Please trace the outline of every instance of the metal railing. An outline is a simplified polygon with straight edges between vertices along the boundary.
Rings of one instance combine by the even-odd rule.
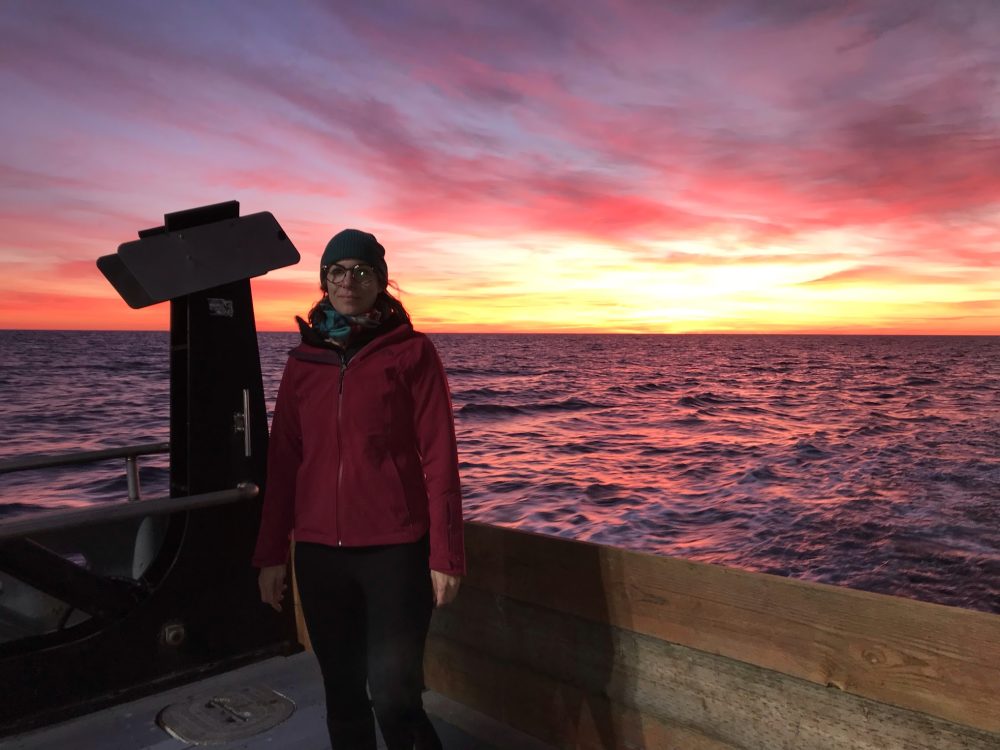
[[[138,502],[119,502],[84,508],[50,511],[4,520],[0,526],[0,541],[86,525],[195,509],[255,498],[259,493],[258,485],[250,482],[239,483],[236,488],[176,498],[170,497],[155,498]]]
[[[170,448],[169,443],[160,442],[89,451],[75,451],[52,454],[37,454],[8,459],[0,460],[0,474],[22,471],[92,463],[118,458],[124,458],[129,501],[140,500],[140,489],[137,456],[169,453]]]
[[[10,459],[0,460],[0,474],[38,469],[84,464],[119,458],[125,458],[129,492],[129,501],[102,504],[90,507],[49,511],[4,520],[0,525],[0,541],[97,523],[189,510],[255,498],[259,493],[259,487],[251,482],[242,482],[234,488],[182,497],[161,497],[140,501],[137,456],[169,453],[169,443],[150,443],[94,451],[75,451],[56,454],[37,454]]]

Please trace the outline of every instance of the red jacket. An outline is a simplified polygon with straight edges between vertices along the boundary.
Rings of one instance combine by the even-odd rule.
[[[280,384],[273,417],[262,518],[253,563],[260,567],[285,563],[290,531],[296,540],[348,547],[414,542],[430,531],[430,568],[453,575],[464,575],[465,569],[461,499],[453,415],[445,373],[434,346],[427,337],[404,324],[372,339],[344,366],[339,352],[303,343],[291,352]]]

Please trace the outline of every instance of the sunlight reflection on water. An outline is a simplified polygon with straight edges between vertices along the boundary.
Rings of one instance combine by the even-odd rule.
[[[434,335],[448,370],[455,408],[467,516],[477,520],[645,551],[1000,612],[1000,337],[663,336]],[[4,454],[73,448],[93,448],[165,439],[167,406],[166,334],[0,332],[0,420],[5,425]],[[17,511],[21,503],[50,507],[90,503],[125,493],[120,466],[114,463],[86,472],[2,476],[0,501]],[[272,401],[292,335],[261,335],[265,391]],[[165,458],[142,462],[146,495],[166,491]]]

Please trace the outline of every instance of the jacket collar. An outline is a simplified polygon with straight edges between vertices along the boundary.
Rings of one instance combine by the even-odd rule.
[[[303,361],[340,366],[358,354],[364,353],[365,355],[396,342],[404,340],[412,335],[413,329],[411,324],[397,320],[394,325],[392,321],[388,321],[388,330],[384,327],[377,329],[372,338],[358,341],[359,347],[352,346],[345,353],[325,343],[317,337],[307,337],[305,331],[310,330],[307,325],[303,331],[303,341],[289,352],[290,356]]]

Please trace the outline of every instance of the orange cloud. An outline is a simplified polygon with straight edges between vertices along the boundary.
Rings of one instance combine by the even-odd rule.
[[[806,285],[839,284],[859,282],[867,284],[876,283],[897,285],[902,284],[953,284],[957,282],[967,283],[975,279],[973,274],[948,273],[934,274],[886,266],[858,266],[803,282]]]
[[[0,319],[4,328],[17,329],[86,330],[164,330],[169,327],[169,306],[165,304],[139,310],[132,310],[117,296],[80,297],[71,295],[55,294],[43,291],[23,292],[4,292],[0,301]]]

